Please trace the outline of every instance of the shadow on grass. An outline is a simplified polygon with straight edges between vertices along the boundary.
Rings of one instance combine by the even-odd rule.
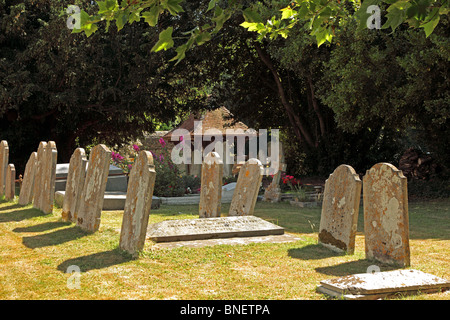
[[[343,253],[338,253],[326,248],[320,244],[311,244],[301,248],[291,249],[288,250],[288,254],[290,257],[305,260],[314,260],[325,259],[325,258],[341,256],[346,255]]]
[[[55,221],[57,222],[48,222],[32,226],[26,227],[21,227],[13,229],[14,232],[41,232],[49,230],[71,225],[71,222],[59,221]]]
[[[22,241],[24,245],[32,249],[37,248],[48,246],[58,245],[66,242],[78,239],[89,234],[80,228],[76,226],[73,227],[66,228],[54,231],[49,233],[27,237],[23,237]],[[48,227],[47,225],[43,227]]]
[[[59,271],[66,272],[69,266],[74,265],[79,267],[81,272],[85,272],[90,270],[106,268],[111,266],[121,264],[133,260],[132,256],[123,251],[118,248],[112,250],[103,252],[96,253],[71,259],[65,261],[60,264],[57,268]]]
[[[364,273],[368,272],[368,268],[372,266],[378,267],[381,272],[394,270],[400,268],[395,266],[383,264],[378,262],[365,259],[360,259],[362,260],[351,261],[329,266],[323,267],[319,267],[315,268],[316,271],[327,275],[340,276],[344,276],[353,274]]]
[[[21,210],[17,210],[6,212],[1,212],[5,209],[9,209],[8,210],[19,208],[23,208],[24,207],[17,204],[2,208],[2,210],[0,210],[0,223],[15,222],[16,222],[36,217],[42,216],[46,216],[47,214],[37,209],[33,208],[26,208]]]

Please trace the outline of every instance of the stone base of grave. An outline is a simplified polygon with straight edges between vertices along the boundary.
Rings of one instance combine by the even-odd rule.
[[[283,235],[285,229],[255,216],[231,216],[229,217],[205,218],[195,219],[167,220],[150,225],[147,230],[147,239],[157,242],[163,242],[186,241],[223,238],[244,237],[252,237],[274,235]]]
[[[151,248],[166,249],[170,249],[182,247],[197,248],[219,245],[245,245],[255,243],[282,243],[293,242],[297,241],[304,240],[291,234],[286,233],[282,235],[257,236],[249,237],[241,237],[225,238],[209,239],[197,240],[185,241],[165,242],[155,243]]]
[[[116,191],[106,191],[105,193],[102,210],[108,211],[109,210],[124,210],[126,198],[126,192]],[[63,206],[64,198],[65,191],[57,191],[55,194],[55,201],[57,205],[61,207]],[[154,209],[158,209],[162,203],[159,197],[153,196],[151,208]]]
[[[317,288],[317,291],[332,297],[349,300],[373,300],[403,295],[440,292],[450,289],[450,281],[439,277],[416,270],[396,270],[392,271],[358,274],[346,276],[338,278],[323,280]]]

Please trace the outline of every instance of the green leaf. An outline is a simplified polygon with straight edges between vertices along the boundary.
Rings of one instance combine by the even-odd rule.
[[[289,7],[288,7],[281,9],[282,15],[281,19],[288,19],[292,17],[293,15],[297,13],[297,12]]]
[[[156,25],[158,22],[158,20],[160,12],[160,7],[156,5],[157,6],[153,6],[150,10],[143,13],[142,16],[143,17],[145,22],[146,22],[152,27],[156,26]]]
[[[83,25],[83,29],[87,37],[91,36],[98,28],[96,24],[89,24],[84,26]]]
[[[249,22],[263,22],[263,21],[260,15],[255,11],[249,8],[248,8],[243,11],[243,15],[246,21]]]
[[[183,8],[178,4],[184,0],[168,0],[167,3],[167,8],[172,15],[176,15],[181,12],[184,12]]]
[[[405,10],[401,10],[396,7],[394,7],[385,15],[388,19],[384,25],[383,24],[382,29],[386,29],[390,27],[392,28],[392,31],[396,31],[394,30],[401,24],[402,24],[405,19],[406,15]]]
[[[262,23],[250,22],[244,22],[239,25],[241,26],[248,29],[248,31],[258,31],[262,29],[264,29],[264,25]]]
[[[215,7],[216,3],[215,0],[211,0],[208,5],[208,8],[206,12],[210,11],[211,10]]]
[[[124,26],[127,23],[128,19],[128,12],[120,12],[116,18],[116,25],[119,32]]]
[[[157,43],[152,47],[151,52],[157,52],[164,49],[165,50],[170,49],[174,44],[172,37],[173,27],[168,27],[168,28],[162,31],[159,35],[159,39]]]
[[[209,32],[203,31],[205,32],[201,32],[198,36],[196,36],[195,40],[198,45],[202,45],[203,44],[211,39],[211,34]]]
[[[185,58],[185,54],[187,50],[187,44],[184,44],[176,48],[177,55],[173,58],[168,61],[173,61],[177,60],[177,64],[183,59]]]
[[[429,35],[433,32],[435,28],[438,24],[440,20],[440,17],[438,13],[437,15],[437,10],[439,10],[438,8],[434,8],[430,14],[433,18],[428,22],[427,23],[422,25],[421,27],[423,27],[427,38]],[[433,17],[433,13],[434,11],[434,15]]]

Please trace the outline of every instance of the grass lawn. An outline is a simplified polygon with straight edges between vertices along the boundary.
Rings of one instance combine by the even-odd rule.
[[[355,254],[350,256],[337,254],[317,244],[317,238],[320,219],[320,208],[296,208],[287,203],[273,204],[258,202],[254,214],[284,227],[286,231],[300,237],[302,241],[280,244],[219,245],[215,247],[163,249],[153,248],[153,241],[147,241],[144,249],[139,258],[134,260],[117,249],[122,218],[122,211],[103,211],[100,231],[92,234],[85,233],[73,224],[60,221],[61,209],[55,208],[53,214],[45,215],[29,206],[21,207],[15,202],[0,201],[0,299],[246,299],[327,299],[315,290],[321,280],[355,273],[364,273],[374,262],[366,260],[364,253],[363,212],[361,207],[360,212]],[[411,267],[450,280],[450,199],[435,201],[409,203],[410,223]],[[150,223],[158,222],[165,219],[198,218],[197,205],[182,206],[164,206],[151,212]],[[66,285],[71,274],[65,272],[71,264],[81,268],[80,289],[71,289]],[[450,299],[448,292],[401,297],[407,299]],[[393,268],[377,263],[382,272]],[[228,205],[223,205],[222,213],[228,212]]]

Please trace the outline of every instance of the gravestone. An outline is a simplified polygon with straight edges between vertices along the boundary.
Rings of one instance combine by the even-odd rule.
[[[223,176],[223,162],[220,158],[219,154],[215,152],[210,152],[206,156],[202,165],[201,174],[201,189],[199,207],[199,217],[201,218],[220,217],[221,211],[221,204]]]
[[[357,226],[362,183],[358,175],[352,167],[347,165],[339,165],[325,182],[325,186],[320,223],[319,242],[330,249],[337,251],[344,251],[350,254],[354,253]]]
[[[112,194],[119,192],[126,194],[127,190],[127,176],[122,169],[116,166],[110,164],[109,169],[109,174],[106,186],[106,192],[113,192]],[[61,191],[64,195],[66,189],[67,179],[69,171],[70,163],[58,163],[56,170],[56,178],[55,191],[57,192]],[[87,171],[88,166],[87,164],[86,169]]]
[[[32,152],[28,160],[26,165],[22,183],[20,190],[19,199],[18,203],[21,205],[28,205],[33,201],[35,176],[36,172],[36,166],[37,152]]]
[[[388,163],[378,163],[365,173],[363,181],[364,219],[365,247],[366,258],[378,260],[383,263],[405,266],[410,266],[409,231],[408,203],[407,192],[407,180],[399,169]]]
[[[80,204],[81,192],[82,194],[85,179],[87,160],[84,148],[77,148],[72,155],[70,159],[70,163],[68,172],[63,204],[62,209],[62,220],[65,221],[77,222],[74,218],[75,214],[77,211]]]
[[[57,152],[55,141],[50,141],[48,142],[41,142],[38,149],[37,164],[37,173],[35,178],[33,206],[38,209],[47,214],[51,213],[53,209],[54,191],[56,174]]]
[[[148,151],[140,151],[130,173],[128,188],[124,211],[120,237],[120,242],[119,247],[133,255],[143,249],[145,242],[149,216],[151,208],[154,187],[156,175],[152,154]]]
[[[44,173],[43,172],[45,154],[45,150],[47,143],[48,142],[42,141],[39,144],[37,152],[35,174],[35,178],[33,190],[33,207],[39,209],[40,209],[41,195],[42,191],[43,193],[42,186],[42,178]]]
[[[260,218],[255,216],[235,216],[231,217],[216,217],[205,219],[201,218],[197,219],[166,220],[158,223],[152,224],[148,229],[147,237],[156,242],[188,241],[204,239],[229,238],[236,237],[250,237],[270,235],[280,235],[284,234],[284,229]]]
[[[104,144],[99,144],[92,149],[90,154],[88,168],[78,211],[74,213],[74,218],[82,229],[90,232],[94,232],[98,230],[101,222],[101,212],[103,205],[104,196],[109,169],[109,164],[111,157],[111,152]]]
[[[9,201],[14,200],[15,194],[15,182],[16,172],[14,164],[9,164],[7,168],[6,174],[5,189],[5,199]]]
[[[0,197],[5,194],[5,189],[6,175],[9,159],[9,148],[8,144],[6,140],[2,140],[0,143]]]
[[[265,190],[263,198],[263,201],[272,202],[277,202],[281,201],[281,189],[279,184],[281,177],[283,171],[286,171],[286,167],[283,148],[281,142],[279,142],[279,156],[278,161],[271,163],[271,167],[274,167],[278,169],[273,176],[272,180],[268,187]],[[270,146],[267,150],[271,150]]]
[[[450,289],[450,281],[418,270],[396,270],[390,271],[349,275],[337,278],[322,280],[316,290],[333,297],[343,298],[349,300],[371,300],[380,299],[400,294],[404,295],[409,294],[428,293],[444,291]]]
[[[229,211],[229,216],[246,215],[252,215],[257,199],[263,174],[263,168],[261,162],[257,159],[251,158],[241,167]]]

